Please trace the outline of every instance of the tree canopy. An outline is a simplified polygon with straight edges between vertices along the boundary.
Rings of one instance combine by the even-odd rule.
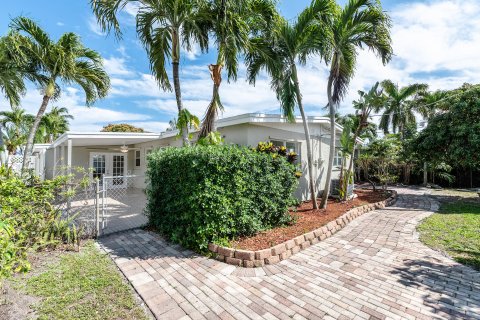
[[[420,133],[414,144],[419,157],[426,161],[438,162],[443,161],[453,166],[460,166],[465,168],[474,167],[480,167],[480,87],[470,86],[465,86],[454,91],[455,93],[451,95],[451,99],[452,103],[449,108],[449,111],[438,114],[429,121],[428,127]],[[471,89],[468,91],[461,89],[467,87]]]
[[[101,132],[133,132],[142,133],[146,131],[142,128],[136,127],[136,126],[125,123],[122,123],[118,124],[109,124],[105,126],[101,129]]]

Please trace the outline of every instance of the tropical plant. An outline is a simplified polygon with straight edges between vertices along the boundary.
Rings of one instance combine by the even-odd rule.
[[[55,140],[62,134],[69,130],[69,121],[75,118],[71,115],[70,115],[67,108],[63,107],[54,106],[51,111],[45,114],[42,119],[39,128],[43,131],[43,135],[41,135],[41,142],[46,143],[51,143]]]
[[[219,91],[222,79],[222,69],[225,68],[227,72],[228,81],[237,79],[238,63],[239,56],[247,50],[249,36],[256,33],[260,30],[266,30],[276,15],[275,0],[213,0],[208,2],[207,9],[205,15],[209,17],[216,17],[210,19],[210,33],[214,39],[217,49],[217,58],[215,64],[210,64],[209,69],[213,85],[213,91],[211,101],[207,108],[202,124],[199,135],[200,138],[206,137],[210,132],[215,131],[215,121],[218,115],[219,111],[223,111],[224,108],[221,101]]]
[[[8,49],[9,44],[6,37],[2,37],[4,38],[0,38],[0,91],[3,95],[9,102],[11,106],[19,106],[21,96],[25,94],[26,90],[24,79],[25,73],[23,69],[16,64],[11,55]]]
[[[363,133],[371,133],[372,127],[372,123],[369,122],[371,111],[378,112],[383,105],[384,101],[384,97],[379,87],[378,81],[367,93],[363,91],[358,91],[360,96],[359,100],[353,102],[356,112],[356,116],[353,123],[354,133],[352,140],[352,149],[350,153],[351,155],[347,172],[347,176],[353,175],[353,157],[357,143],[357,138],[361,137]],[[347,197],[346,193],[344,195],[344,201]],[[373,125],[374,130],[377,128]]]
[[[202,146],[215,145],[220,145],[224,143],[224,140],[220,132],[216,131],[211,131],[207,136],[199,138],[197,142],[197,144]]]
[[[345,7],[336,9],[330,28],[329,44],[330,54],[327,60],[331,63],[327,86],[328,105],[330,113],[330,149],[326,181],[322,198],[321,207],[326,208],[329,194],[335,153],[336,133],[335,113],[338,105],[347,92],[350,81],[354,75],[357,60],[358,50],[364,47],[374,52],[385,64],[391,59],[392,51],[390,33],[390,17],[383,11],[379,1],[365,0],[349,0]]]
[[[19,17],[12,20],[10,26],[12,30],[9,37],[14,46],[9,47],[19,64],[29,66],[34,64],[38,79],[45,79],[36,81],[43,95],[43,99],[28,136],[24,156],[22,168],[26,168],[27,160],[32,151],[35,136],[41,120],[50,101],[58,98],[61,92],[60,83],[77,84],[82,88],[86,96],[86,105],[90,106],[98,99],[106,96],[110,85],[109,77],[103,67],[102,57],[96,52],[86,47],[82,44],[79,36],[71,32],[63,34],[56,43],[35,22],[25,17]]]
[[[178,132],[178,136],[183,137],[184,137],[185,131],[186,130],[188,131],[187,132],[192,129],[198,130],[200,125],[200,121],[198,117],[190,113],[189,111],[190,110],[183,108],[179,114],[179,117],[176,123],[177,128]],[[192,139],[193,135],[191,133],[189,134],[188,135],[188,139]]]
[[[6,126],[2,132],[3,136],[4,145],[9,155],[14,155],[19,147],[25,144],[26,139],[26,135],[22,133],[17,133],[16,129],[12,126]]]
[[[136,15],[137,30],[140,40],[146,49],[150,62],[150,67],[152,72],[162,89],[171,91],[171,86],[166,67],[167,62],[171,61],[173,82],[179,117],[183,109],[179,72],[181,57],[181,47],[190,52],[193,44],[198,44],[201,50],[205,51],[208,47],[208,20],[212,17],[205,17],[202,13],[202,9],[206,4],[204,0],[115,0],[105,1],[91,0],[90,4],[102,30],[109,32],[113,29],[117,38],[122,35],[117,15],[128,3],[135,3],[140,5]],[[189,145],[188,127],[183,127],[182,131],[183,145]]]
[[[254,84],[257,77],[262,70],[266,71],[271,78],[271,87],[276,93],[284,116],[290,121],[295,122],[295,108],[299,109],[302,119],[305,134],[307,150],[307,161],[309,180],[309,186],[313,208],[318,208],[317,195],[313,173],[313,160],[310,134],[303,104],[297,69],[297,64],[304,65],[310,55],[317,54],[324,55],[327,48],[325,38],[315,39],[319,35],[326,35],[324,27],[334,10],[334,3],[329,0],[316,0],[298,16],[295,22],[288,21],[281,17],[276,18],[270,30],[251,38],[250,43],[250,49],[245,58],[248,68],[248,76],[250,83]]]
[[[410,124],[416,124],[416,118],[414,112],[417,109],[413,99],[423,91],[426,91],[428,87],[426,84],[413,84],[403,87],[399,87],[398,84],[394,84],[391,80],[385,80],[381,83],[385,96],[386,94],[385,110],[381,118],[379,126],[385,133],[389,133],[389,128],[391,127],[394,133],[399,132],[402,139],[404,135],[406,127]]]
[[[135,132],[142,133],[146,131],[142,128],[136,127],[136,126],[124,123],[120,123],[122,124],[109,124],[105,126],[101,129],[101,132]]]
[[[27,258],[27,252],[48,248],[52,248],[60,244],[78,245],[79,234],[75,226],[72,226],[72,221],[62,219],[61,213],[53,204],[58,195],[58,190],[67,185],[71,186],[72,176],[59,176],[52,180],[41,181],[35,177],[23,179],[4,166],[0,166],[0,279],[7,277],[16,272],[27,272],[30,268],[30,264]]]
[[[4,127],[11,126],[15,131],[16,136],[20,136],[25,129],[30,120],[27,114],[25,109],[17,106],[11,107],[11,111],[0,111],[0,117],[2,117],[0,121]]]
[[[359,157],[370,166],[369,171],[373,171],[373,177],[381,184],[383,189],[386,190],[388,184],[397,180],[398,176],[396,173],[402,148],[401,141],[396,135],[390,135],[373,141],[363,150],[363,154]]]
[[[339,152],[342,158],[341,164],[341,168],[339,180],[339,193],[340,199],[345,200],[348,198],[348,187],[351,183],[353,176],[351,170],[345,170],[345,165],[347,158],[353,159],[353,153],[354,149],[355,141],[352,137],[352,129],[355,123],[351,120],[352,121],[346,121],[343,125],[342,133],[340,137],[340,145]]]

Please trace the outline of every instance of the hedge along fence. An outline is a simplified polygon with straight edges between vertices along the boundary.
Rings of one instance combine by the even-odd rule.
[[[229,146],[197,146],[188,148],[168,148],[151,153],[148,158],[147,177],[148,181],[147,194],[147,214],[150,224],[172,241],[179,243],[186,247],[198,250],[206,250],[210,242],[224,244],[229,240],[238,236],[251,235],[259,231],[290,222],[291,217],[288,213],[288,208],[296,203],[293,193],[298,184],[295,166],[287,162],[285,158],[254,151],[245,147]]]

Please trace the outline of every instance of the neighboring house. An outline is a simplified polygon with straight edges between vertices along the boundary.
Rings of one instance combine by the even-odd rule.
[[[125,133],[97,132],[93,133],[69,132],[63,134],[46,149],[42,148],[43,168],[38,171],[45,178],[51,178],[59,173],[61,168],[68,166],[76,166],[93,169],[91,177],[135,175],[134,188],[145,188],[146,155],[154,149],[172,146],[177,147],[182,145],[182,141],[174,130],[161,133]],[[260,141],[269,141],[277,145],[283,145],[289,150],[298,153],[298,163],[303,173],[296,195],[299,199],[305,200],[309,199],[305,139],[302,121],[299,117],[295,123],[290,123],[283,117],[279,115],[261,114],[245,114],[218,120],[216,124],[226,143],[255,147]],[[312,140],[314,168],[314,175],[317,179],[317,187],[320,193],[324,185],[329,153],[330,125],[329,118],[323,117],[307,117]],[[339,179],[341,159],[337,152],[335,159],[332,180]],[[342,127],[337,125],[337,137],[341,133]],[[115,187],[122,187],[121,183]]]

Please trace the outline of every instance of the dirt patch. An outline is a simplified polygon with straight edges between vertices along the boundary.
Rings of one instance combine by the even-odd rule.
[[[64,247],[57,250],[37,252],[29,254],[28,258],[32,268],[27,274],[16,274],[11,278],[3,281],[0,285],[0,320],[14,320],[33,319],[37,317],[35,311],[30,307],[42,300],[40,298],[29,295],[23,292],[21,289],[25,284],[28,278],[40,274],[46,270],[50,264],[59,261],[61,255],[74,253],[71,251],[66,251]]]
[[[365,204],[378,202],[384,200],[389,196],[382,191],[375,192],[371,190],[356,190],[357,198],[347,202],[341,202],[333,200],[329,200],[327,209],[313,210],[311,202],[304,202],[294,211],[289,212],[295,220],[293,224],[288,226],[275,228],[261,232],[253,236],[240,238],[231,242],[233,248],[256,251],[255,250],[266,249],[314,230],[334,220],[351,209]]]

